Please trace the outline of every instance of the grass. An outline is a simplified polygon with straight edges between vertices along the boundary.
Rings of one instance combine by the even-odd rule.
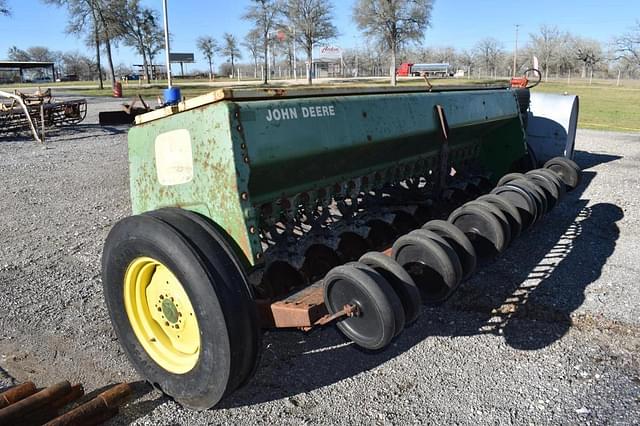
[[[614,81],[599,80],[590,85],[585,81],[579,81],[569,85],[565,82],[553,81],[541,83],[534,91],[557,93],[567,93],[579,95],[580,100],[579,123],[580,128],[629,132],[640,132],[640,81],[627,81],[618,87]]]
[[[574,80],[570,84],[565,80],[553,80],[542,83],[532,90],[541,92],[577,94],[580,98],[579,128],[631,132],[640,132],[640,81],[622,81],[620,86],[616,86],[616,80],[594,80],[590,85],[588,80]],[[61,83],[21,85],[21,87],[51,87],[81,96],[112,96],[111,88],[97,89],[95,82],[65,82]],[[131,98],[138,94],[142,95],[150,104],[154,104],[157,96],[161,95],[166,83],[162,81],[149,85],[138,86],[137,81],[133,81],[123,88],[125,98]],[[174,84],[180,86],[184,97],[190,98],[210,92],[218,87],[207,86],[207,80],[185,80],[177,79]],[[458,85],[465,84],[502,82],[506,84],[509,80],[432,79],[431,83],[435,86],[450,84]],[[387,84],[386,80],[376,79],[355,81],[347,79],[331,85],[356,87]],[[415,79],[407,80],[400,80],[400,85],[425,85],[422,80]],[[234,85],[236,81],[218,77],[215,82],[220,85]],[[242,87],[263,87],[260,82]],[[95,87],[78,89],[69,86],[78,86]],[[276,79],[271,86],[281,86]],[[298,86],[304,85],[304,80],[300,79]],[[0,89],[14,87],[18,86],[5,86]],[[330,86],[322,83],[322,87]]]

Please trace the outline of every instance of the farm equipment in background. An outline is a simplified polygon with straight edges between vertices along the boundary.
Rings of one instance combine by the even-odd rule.
[[[105,111],[99,112],[98,118],[100,126],[111,125],[129,125],[134,124],[136,115],[137,116],[148,112],[152,110],[144,100],[141,95],[137,95],[137,98],[132,99],[131,103],[127,104],[122,104],[122,109],[119,111]],[[141,106],[135,106],[139,101]]]
[[[420,315],[420,303],[441,304],[475,271],[478,260],[502,253],[517,236],[534,226],[580,180],[580,168],[568,158],[553,158],[542,169],[526,170],[529,160],[524,127],[528,90],[493,85],[431,88],[279,89],[250,90],[223,89],[136,117],[136,124],[129,132],[130,191],[134,215],[119,221],[108,234],[102,255],[102,277],[105,299],[118,339],[131,362],[144,378],[188,408],[206,409],[247,382],[257,367],[262,328],[295,328],[306,330],[333,323],[354,343],[368,350],[382,350]]]
[[[32,94],[23,93],[16,91],[14,94],[0,91],[0,96],[8,100],[0,102],[0,134],[18,134],[30,131],[36,141],[42,142],[43,138],[38,134],[38,130],[44,131],[44,127],[60,127],[77,125],[85,119],[87,111],[87,103],[85,99],[79,99],[56,101],[52,96],[50,88],[43,92],[38,91]]]

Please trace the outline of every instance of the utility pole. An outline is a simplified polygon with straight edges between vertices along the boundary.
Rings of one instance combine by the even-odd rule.
[[[170,62],[170,53],[169,34],[168,21],[167,0],[163,0],[164,25],[165,47],[166,65],[168,84],[168,88],[172,88],[172,80]]]
[[[512,77],[516,76],[517,65],[517,61],[518,41],[518,33],[520,25],[516,23],[515,28],[516,28],[515,35],[515,45],[513,61],[513,68]]]

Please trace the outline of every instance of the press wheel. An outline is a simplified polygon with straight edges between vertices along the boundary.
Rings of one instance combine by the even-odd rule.
[[[455,290],[458,286],[462,277],[460,265],[452,248],[443,240],[439,241],[416,231],[399,238],[392,247],[392,253],[394,258],[409,274],[419,289],[424,303],[440,303],[447,299]]]
[[[508,243],[502,226],[498,218],[483,206],[471,204],[466,204],[452,212],[448,219],[448,221],[460,229],[470,240],[479,256],[484,257],[489,257],[504,251]]]
[[[549,169],[556,173],[565,184],[570,192],[580,184],[581,178],[581,169],[575,162],[565,157],[556,157],[549,160],[544,164],[544,168]]]
[[[487,194],[478,198],[478,201],[485,201],[499,208],[506,217],[510,225],[511,237],[512,240],[516,238],[521,234],[523,226],[522,218],[518,210],[507,198],[494,194]]]
[[[402,311],[402,306],[400,301],[389,284],[377,273],[370,268],[366,269],[357,266],[353,262],[330,269],[324,279],[324,302],[330,314],[334,314],[348,305],[355,307],[357,311],[351,316],[345,317],[337,321],[336,325],[344,335],[360,347],[371,350],[379,350],[387,346],[396,334],[398,310]]]
[[[443,220],[431,220],[423,225],[422,229],[431,231],[442,237],[454,250],[458,256],[462,267],[462,281],[468,279],[475,270],[477,262],[477,258],[475,250],[471,242],[463,232],[459,228],[448,222]]]
[[[559,192],[556,183],[543,174],[538,173],[535,169],[526,173],[526,177],[534,184],[539,188],[543,190],[546,199],[548,203],[548,211],[552,210],[559,201]]]
[[[476,205],[480,206],[488,211],[494,215],[498,220],[502,228],[504,233],[507,247],[510,243],[512,238],[510,224],[506,216],[499,207],[494,204],[490,203],[486,201],[476,199],[466,204],[472,205]]]
[[[497,186],[501,186],[506,184],[514,180],[526,178],[526,177],[523,173],[519,173],[515,172],[513,173],[509,173],[504,175],[498,180],[497,185]]]
[[[537,205],[532,195],[526,190],[521,187],[507,184],[508,185],[499,186],[493,189],[491,193],[503,198],[516,207],[522,220],[522,230],[525,230],[531,227],[535,222],[537,215]]]
[[[358,261],[372,268],[377,272],[384,277],[394,290],[402,304],[406,324],[409,324],[416,320],[420,311],[420,292],[410,275],[392,258],[381,253],[372,251],[364,254]]]
[[[549,169],[542,168],[538,168],[531,171],[527,173],[535,173],[546,177],[553,182],[555,187],[557,188],[558,194],[558,201],[562,200],[566,194],[566,186],[557,174]]]
[[[509,182],[508,184],[513,185],[519,185],[527,189],[531,194],[536,202],[537,206],[538,215],[537,220],[540,220],[547,213],[549,204],[548,203],[546,195],[542,189],[525,177],[526,178],[518,179]]]

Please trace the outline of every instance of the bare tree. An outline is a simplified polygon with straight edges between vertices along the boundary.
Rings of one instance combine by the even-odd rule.
[[[245,37],[242,46],[246,48],[249,52],[254,62],[254,77],[257,78],[258,72],[258,62],[262,59],[261,46],[261,39],[260,34],[256,31],[252,29]]]
[[[30,61],[32,60],[28,52],[19,48],[15,46],[12,46],[12,47],[8,49],[8,59],[11,61],[17,61],[21,62]]]
[[[207,59],[209,67],[209,79],[213,80],[214,76],[213,69],[213,59],[219,48],[216,41],[210,36],[202,36],[197,39],[197,47],[200,51]]]
[[[10,16],[11,14],[11,12],[7,4],[7,1],[5,0],[0,0],[0,15]]]
[[[615,41],[615,50],[617,55],[617,59],[622,59],[632,64],[637,67],[640,67],[640,21],[637,21],[635,26],[628,32],[619,37]]]
[[[230,59],[231,67],[231,76],[235,75],[235,59],[242,59],[241,53],[238,47],[238,42],[236,38],[233,34],[229,33],[223,33],[223,44],[221,48],[221,53]]]
[[[278,0],[253,0],[251,5],[248,6],[246,11],[242,19],[255,23],[252,30],[259,34],[262,40],[264,67],[264,74],[263,83],[267,85],[268,79],[268,54],[270,33],[275,27],[279,15],[280,5]]]
[[[548,81],[548,72],[550,67],[558,62],[560,53],[563,46],[569,37],[565,34],[564,34],[555,26],[542,25],[537,33],[529,34],[530,38],[530,51],[539,58],[539,65],[543,68],[545,81]]]
[[[60,7],[64,6],[68,9],[69,20],[66,31],[72,34],[85,34],[89,35],[91,42],[95,47],[95,52],[99,81],[99,88],[104,89],[101,67],[101,63],[100,50],[102,41],[101,32],[100,9],[105,6],[101,0],[41,0],[45,3]]]
[[[95,69],[96,65],[90,58],[78,52],[67,52],[62,55],[62,67],[64,74],[71,75],[77,75],[80,80],[90,78],[92,73]]]
[[[470,78],[473,65],[475,64],[476,60],[474,53],[470,50],[464,50],[457,55],[457,62],[464,68],[468,78]]]
[[[499,63],[504,51],[502,43],[494,38],[489,37],[481,40],[477,43],[474,49],[477,62],[485,69],[485,75],[489,76],[490,75],[495,77]]]
[[[573,43],[574,47],[574,53],[577,60],[582,63],[583,70],[582,71],[582,76],[584,79],[587,75],[587,70],[591,79],[593,73],[593,69],[596,64],[602,61],[602,51],[600,43],[596,40],[581,38],[576,38]]]
[[[26,52],[29,58],[28,61],[45,62],[56,62],[56,57],[60,53],[52,51],[48,48],[43,46],[32,46],[27,49]]]
[[[359,0],[354,4],[353,15],[358,28],[369,37],[381,40],[386,48],[391,54],[391,61],[389,71],[392,85],[396,85],[396,56],[399,49],[405,44],[412,41],[416,42],[422,40],[424,33],[429,26],[433,4],[434,0]]]
[[[284,14],[290,26],[295,27],[295,36],[305,51],[307,56],[307,62],[308,66],[307,79],[308,84],[312,84],[312,76],[311,67],[313,63],[313,48],[315,44],[334,38],[337,34],[337,30],[331,21],[333,18],[333,6],[328,0],[286,0],[283,9]]]

